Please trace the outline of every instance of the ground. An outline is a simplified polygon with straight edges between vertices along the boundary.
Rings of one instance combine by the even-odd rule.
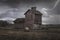
[[[42,30],[39,32],[27,32],[14,29],[0,29],[0,40],[60,40],[60,32],[52,31],[54,32],[50,31],[46,31],[48,30],[42,31]]]

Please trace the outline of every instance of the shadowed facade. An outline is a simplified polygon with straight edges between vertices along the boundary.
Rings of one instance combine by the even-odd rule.
[[[25,17],[25,27],[27,27],[31,28],[31,29],[35,27],[35,26],[42,25],[42,13],[37,10],[36,11],[36,7],[30,7],[32,8],[27,10],[29,11],[26,11],[25,15],[24,13]]]

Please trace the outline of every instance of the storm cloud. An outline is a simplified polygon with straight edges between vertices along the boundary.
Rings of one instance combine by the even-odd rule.
[[[10,20],[16,19],[16,18],[24,18],[25,16],[24,15],[25,12],[27,11],[28,9],[30,9],[32,6],[36,6],[38,11],[39,10],[43,14],[42,20],[43,22],[42,22],[43,24],[60,24],[60,1],[58,2],[58,0],[0,0],[0,21],[1,19],[5,19],[7,20],[10,19]],[[58,2],[58,3],[57,2]],[[53,8],[54,7],[54,8]]]

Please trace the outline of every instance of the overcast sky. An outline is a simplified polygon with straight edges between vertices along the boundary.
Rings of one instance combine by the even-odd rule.
[[[60,0],[0,0],[0,19],[5,20],[13,20],[17,18],[24,18],[24,13],[33,6],[36,6],[37,7],[37,11],[38,10],[43,14],[42,21],[43,24],[60,24]]]

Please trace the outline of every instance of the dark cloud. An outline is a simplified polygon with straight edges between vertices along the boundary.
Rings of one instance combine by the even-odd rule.
[[[24,4],[22,3],[29,4],[33,4],[33,5],[37,3],[46,3],[48,6],[48,4],[51,5],[49,4],[53,2],[57,0],[0,0],[0,2],[5,3],[5,4],[10,6],[13,7],[18,7],[20,3]]]

